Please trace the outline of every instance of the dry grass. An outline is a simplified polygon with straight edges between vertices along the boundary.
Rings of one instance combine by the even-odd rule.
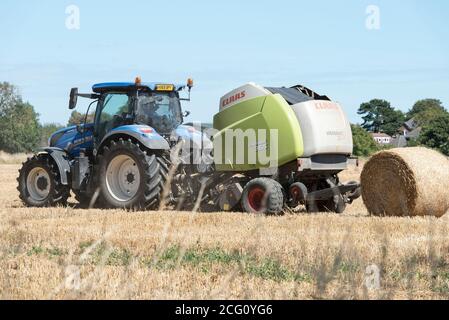
[[[449,233],[447,219],[423,218],[384,218],[368,217],[361,200],[356,201],[344,215],[287,215],[283,217],[258,217],[241,213],[128,212],[117,210],[84,210],[68,208],[39,209],[22,207],[15,189],[18,165],[1,165],[0,214],[0,298],[53,299],[102,299],[165,299],[219,298],[280,299],[358,299],[449,298]],[[366,286],[367,269],[380,269],[380,288]],[[343,181],[354,180],[360,173],[360,169],[352,169],[342,176]]]
[[[372,215],[403,216],[423,216],[427,215],[439,217],[445,214],[449,208],[449,160],[443,155],[436,151],[421,147],[407,148],[394,149],[377,153],[367,162],[361,175],[363,201]]]
[[[5,152],[0,150],[0,164],[20,164],[26,160],[27,158],[27,154],[23,153],[13,154],[5,153]]]

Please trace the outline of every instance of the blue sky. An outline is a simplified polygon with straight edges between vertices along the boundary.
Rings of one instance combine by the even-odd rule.
[[[361,122],[355,111],[361,103],[373,98],[387,98],[395,107],[407,111],[416,100],[429,97],[441,99],[445,106],[449,106],[449,2],[444,0],[422,1],[389,0],[245,1],[169,1],[33,1],[1,0],[0,5],[0,81],[8,81],[18,86],[24,98],[34,105],[40,116],[42,122],[66,123],[70,113],[67,107],[69,89],[76,86],[87,93],[93,83],[112,81],[132,81],[137,74],[145,81],[184,82],[189,76],[196,80],[191,102],[183,106],[193,113],[188,120],[209,121],[218,110],[219,98],[231,89],[250,81],[269,86],[287,86],[303,84],[342,103],[352,122]],[[380,10],[380,30],[368,30],[365,25],[367,5],[377,5]],[[66,7],[73,4],[80,8],[80,30],[66,29]],[[87,100],[79,104],[79,111],[85,111]]]

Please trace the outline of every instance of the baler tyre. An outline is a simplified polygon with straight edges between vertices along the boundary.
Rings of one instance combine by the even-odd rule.
[[[289,205],[290,207],[294,208],[301,204],[304,204],[307,200],[307,196],[308,192],[307,188],[304,184],[299,182],[295,182],[289,186],[289,193],[288,197],[290,198]]]
[[[100,196],[106,205],[114,208],[137,209],[151,209],[156,208],[160,201],[167,176],[166,168],[162,164],[163,160],[155,154],[148,155],[147,151],[142,150],[138,144],[129,139],[127,140],[120,139],[111,141],[109,145],[103,148],[103,152],[99,157],[100,168],[99,173]]]
[[[284,204],[284,194],[282,186],[275,180],[268,178],[256,178],[247,183],[243,190],[241,203],[244,210],[249,213],[264,214],[280,214],[283,212]]]
[[[19,171],[18,184],[19,197],[26,206],[33,207],[50,207],[60,205],[65,206],[70,193],[70,189],[68,186],[61,184],[59,169],[49,155],[45,154],[39,154],[27,159]]]

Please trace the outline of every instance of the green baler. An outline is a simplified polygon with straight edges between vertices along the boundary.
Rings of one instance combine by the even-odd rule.
[[[276,94],[263,97],[258,97],[242,102],[219,113],[214,118],[214,126],[219,132],[214,138],[215,145],[214,146],[215,154],[219,154],[216,149],[222,149],[221,158],[215,158],[215,162],[216,168],[220,171],[247,171],[267,167],[268,165],[260,162],[252,163],[245,162],[239,164],[236,160],[236,153],[243,151],[246,160],[248,157],[248,153],[253,150],[248,139],[245,140],[243,149],[237,151],[238,138],[236,137],[231,145],[225,143],[226,139],[226,134],[234,132],[239,129],[246,133],[249,130],[253,130],[257,139],[259,130],[266,130],[266,140],[258,143],[264,143],[268,146],[274,142],[270,140],[269,130],[278,129],[277,138],[277,154],[276,159],[279,165],[285,164],[301,156],[304,150],[301,129],[293,111],[281,96]],[[257,155],[256,159],[259,160],[258,153],[267,151],[266,149],[260,150],[256,150]],[[232,152],[227,151],[232,147]],[[226,155],[232,155],[232,157],[226,157]],[[223,142],[218,145],[218,141]]]
[[[353,145],[350,124],[339,104],[302,86],[276,88],[259,86],[253,83],[249,83],[230,92],[220,99],[220,112],[214,116],[213,126],[216,131],[213,137],[215,167],[218,172],[236,174],[224,185],[218,202],[223,210],[235,208],[240,204],[246,211],[275,213],[281,211],[287,206],[294,207],[304,203],[309,211],[327,211],[342,212],[347,204],[359,196],[359,183],[340,184],[338,173],[347,168],[348,164],[356,160],[351,157]]]

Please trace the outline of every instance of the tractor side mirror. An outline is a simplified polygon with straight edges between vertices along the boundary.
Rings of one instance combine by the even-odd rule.
[[[78,94],[78,88],[72,88],[70,92],[69,107],[69,109],[74,109],[76,107]]]

